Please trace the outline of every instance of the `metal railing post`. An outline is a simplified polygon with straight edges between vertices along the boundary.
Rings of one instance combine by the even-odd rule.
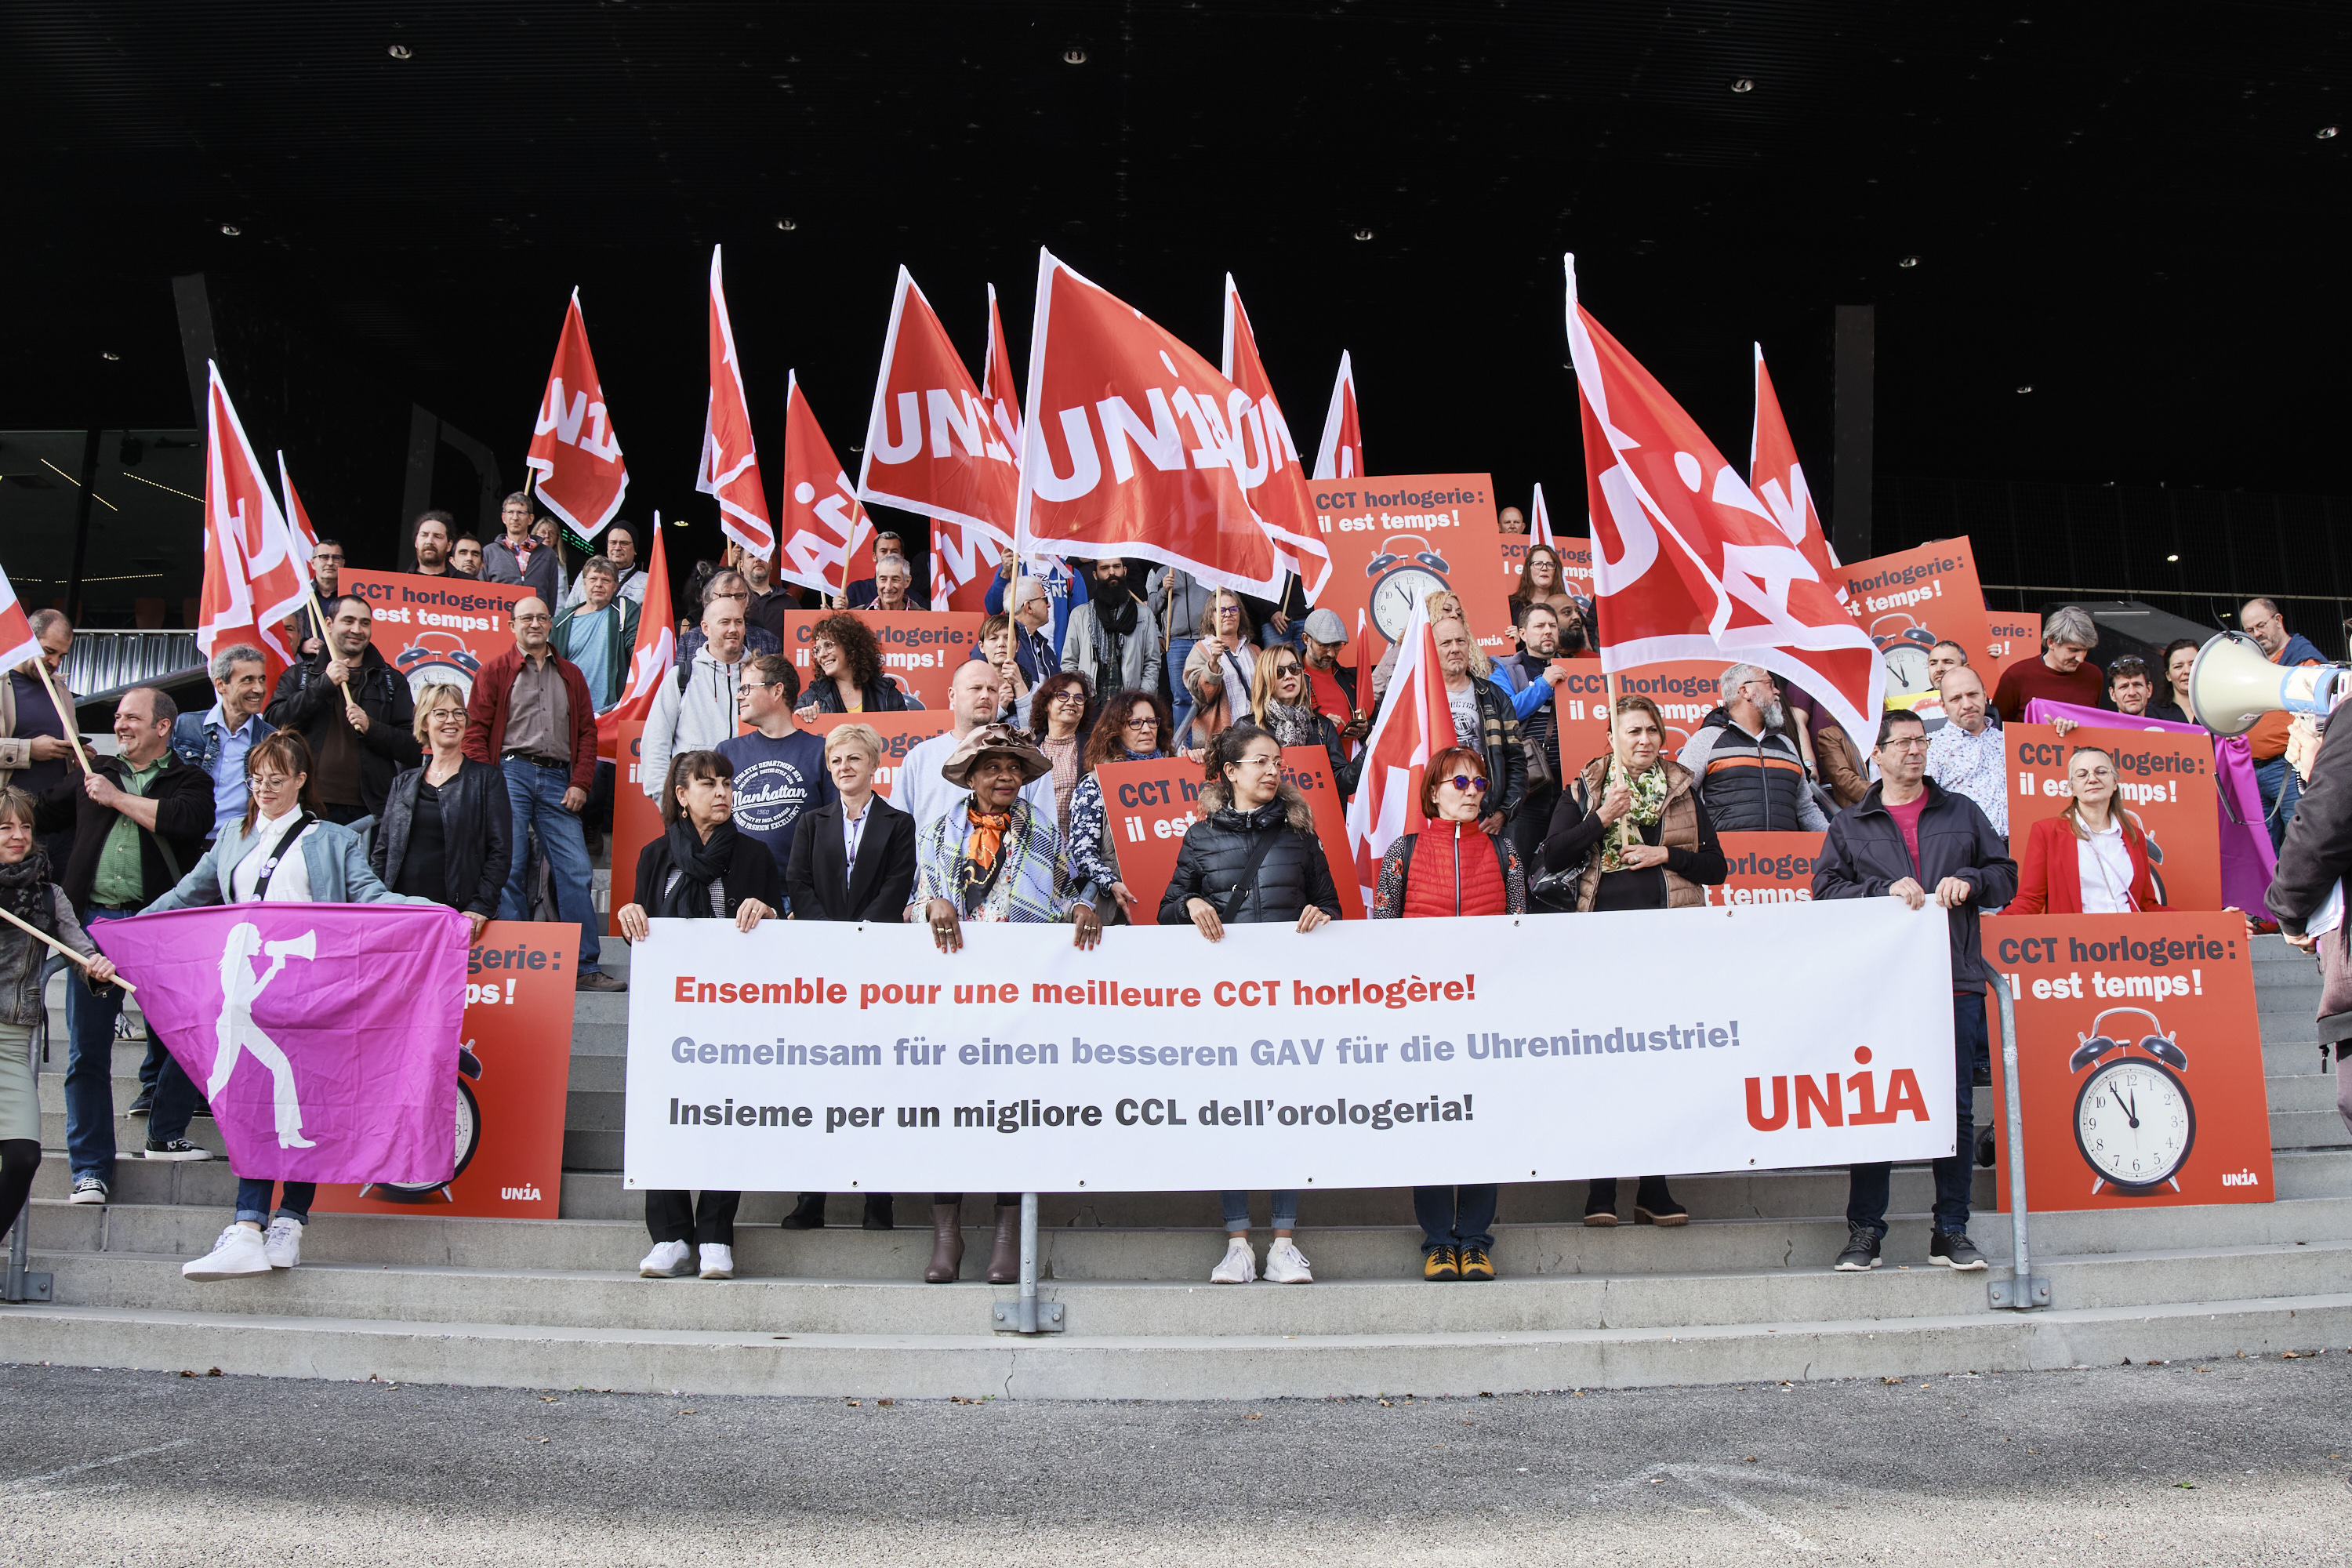
[[[1996,972],[1990,981],[2000,1009],[2013,1257],[2012,1279],[1990,1282],[1990,1303],[1992,1308],[2029,1310],[2052,1305],[2050,1279],[2034,1278],[2031,1266],[2019,1050],[2016,1029],[2013,994],[2005,976]]]
[[[992,1323],[1000,1331],[1009,1330],[1026,1335],[1060,1331],[1063,1327],[1063,1305],[1049,1302],[1041,1307],[1036,1295],[1039,1268],[1038,1240],[1038,1195],[1033,1192],[1022,1194],[1019,1265],[1019,1291],[1017,1302],[992,1302]]]
[[[0,1281],[0,1300],[9,1303],[53,1300],[53,1276],[48,1273],[32,1273],[27,1270],[31,1197],[29,1192],[10,1229],[7,1263],[4,1281]],[[46,1005],[41,1021],[31,1032],[28,1041],[28,1062],[37,1087],[42,1049],[47,1037]],[[45,1000],[47,971],[45,967],[43,991]]]

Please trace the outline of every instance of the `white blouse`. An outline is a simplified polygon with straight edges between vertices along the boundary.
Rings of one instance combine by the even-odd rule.
[[[2133,869],[2119,819],[2111,819],[2109,829],[2085,837],[2077,833],[2076,843],[2083,911],[2091,914],[2132,912],[2136,907],[2131,892]]]
[[[286,832],[301,818],[299,808],[290,808],[280,818],[258,821],[248,850],[230,873],[228,892],[230,902],[253,901],[262,869]],[[267,901],[310,901],[312,895],[300,842],[317,830],[317,819],[299,837],[289,843],[268,888]]]

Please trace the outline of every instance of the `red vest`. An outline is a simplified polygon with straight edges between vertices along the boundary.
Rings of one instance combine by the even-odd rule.
[[[1432,823],[1418,834],[1408,875],[1402,911],[1404,918],[1501,914],[1508,912],[1504,881],[1492,841],[1474,826]]]

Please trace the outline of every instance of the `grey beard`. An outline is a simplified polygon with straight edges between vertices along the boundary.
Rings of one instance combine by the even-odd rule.
[[[1764,726],[1769,731],[1777,731],[1782,728],[1786,714],[1783,706],[1776,702],[1765,707],[1762,710]]]

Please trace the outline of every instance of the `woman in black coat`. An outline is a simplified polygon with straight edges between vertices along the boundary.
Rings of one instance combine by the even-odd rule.
[[[732,820],[733,763],[717,751],[699,750],[677,753],[670,763],[662,802],[665,834],[644,846],[636,868],[635,900],[616,912],[622,935],[633,943],[646,940],[650,918],[730,919],[739,931],[748,932],[776,911],[782,898],[773,858],[761,842],[738,831]],[[705,1190],[692,1205],[686,1191],[648,1190],[646,1220],[655,1246],[639,1266],[642,1278],[673,1278],[694,1272],[697,1249],[702,1279],[732,1279],[732,1226],[741,1194]]]
[[[844,610],[824,617],[812,630],[814,671],[798,710],[803,713],[878,712],[919,710],[923,707],[887,676],[877,638],[857,614]]]
[[[901,921],[909,900],[917,870],[915,820],[874,793],[875,776],[883,754],[882,738],[870,725],[850,724],[836,728],[825,740],[824,762],[838,798],[803,815],[797,823],[785,879],[793,920],[829,921]],[[788,1229],[823,1228],[826,1194],[805,1192],[782,1225]],[[894,1194],[870,1192],[865,1197],[864,1229],[888,1230],[895,1228]]]
[[[381,882],[394,891],[446,905],[468,915],[472,941],[497,913],[513,855],[510,800],[501,768],[465,758],[461,749],[467,721],[466,697],[457,685],[428,684],[417,697],[414,728],[417,742],[428,752],[423,766],[410,768],[394,778],[369,850],[370,867]]]

